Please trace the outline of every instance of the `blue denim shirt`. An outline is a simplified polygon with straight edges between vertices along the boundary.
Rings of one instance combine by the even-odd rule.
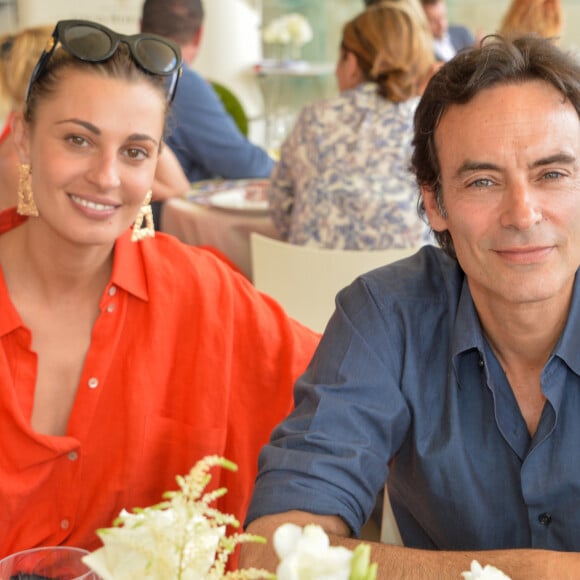
[[[345,520],[356,535],[372,510],[376,495],[388,478],[388,490],[404,543],[414,547],[457,550],[529,547],[580,551],[580,297],[576,281],[568,323],[542,374],[542,389],[547,399],[536,434],[531,438],[501,366],[484,338],[464,274],[456,263],[437,248],[426,247],[412,257],[366,274],[338,294],[335,312],[309,368],[296,385],[296,410],[275,431],[260,457],[260,470],[247,522],[266,514],[296,509],[322,514],[337,514]]]

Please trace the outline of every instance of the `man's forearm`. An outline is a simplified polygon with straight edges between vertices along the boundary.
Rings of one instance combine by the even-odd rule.
[[[468,552],[462,551],[443,551],[421,550],[368,542],[372,548],[371,561],[378,563],[378,580],[408,579],[417,580],[460,580],[462,571],[469,570],[471,561],[475,559],[482,565],[490,564],[500,569],[514,580],[571,579],[580,579],[580,554],[529,549],[481,551]],[[278,561],[272,546],[272,535],[278,526],[289,521],[302,526],[311,523],[321,525],[329,535],[333,545],[344,545],[352,550],[360,541],[347,537],[348,528],[340,518],[329,516],[319,516],[302,512],[289,512],[261,518],[249,525],[246,531],[266,537],[268,541],[266,545],[246,544],[242,547],[240,562],[241,567],[254,567],[265,568],[274,572]]]

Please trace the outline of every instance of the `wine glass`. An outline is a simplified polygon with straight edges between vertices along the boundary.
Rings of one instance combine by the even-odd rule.
[[[18,552],[0,560],[0,580],[98,580],[98,576],[87,566],[82,562],[82,558],[90,553],[86,549],[64,546],[57,547],[41,547]]]

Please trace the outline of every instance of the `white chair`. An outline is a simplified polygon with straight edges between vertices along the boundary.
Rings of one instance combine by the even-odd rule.
[[[256,233],[251,233],[252,280],[256,288],[276,299],[283,307],[289,315],[320,333],[324,328],[334,309],[334,299],[337,292],[355,279],[358,275],[390,262],[404,258],[416,252],[418,248],[363,251],[324,249],[297,245],[273,239]]]

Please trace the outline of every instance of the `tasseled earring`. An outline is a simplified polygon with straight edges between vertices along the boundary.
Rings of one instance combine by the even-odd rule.
[[[155,235],[154,225],[151,205],[150,204],[152,196],[152,191],[150,190],[147,194],[136,218],[132,232],[131,241],[136,242],[148,237],[154,237]],[[145,220],[145,225],[143,228],[143,220]]]
[[[30,182],[31,169],[29,164],[20,164],[19,169],[18,200],[17,213],[24,216],[30,216],[37,217],[39,214],[38,209],[34,200]]]

